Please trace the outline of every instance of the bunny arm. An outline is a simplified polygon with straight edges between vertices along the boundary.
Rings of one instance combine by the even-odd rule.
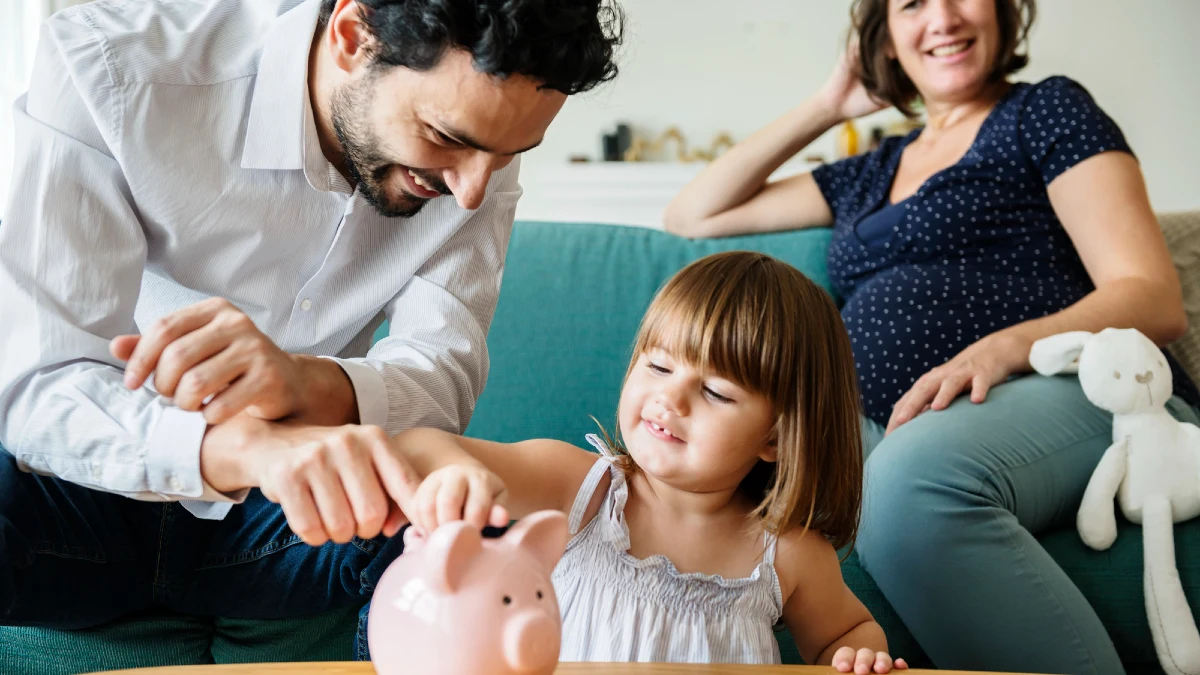
[[[1150,628],[1160,664],[1168,675],[1194,675],[1200,671],[1200,636],[1183,589],[1176,565],[1173,536],[1173,520],[1171,504],[1163,494],[1146,497],[1143,507],[1144,567],[1144,592]]]
[[[1111,546],[1117,535],[1115,496],[1127,472],[1127,440],[1122,438],[1107,449],[1093,473],[1085,490],[1077,516],[1077,528],[1084,543],[1095,550],[1105,550]]]

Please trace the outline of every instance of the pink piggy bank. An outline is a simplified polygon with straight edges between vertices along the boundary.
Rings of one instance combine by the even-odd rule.
[[[568,537],[566,516],[559,511],[539,511],[517,522],[500,538],[483,540],[480,531],[461,521],[439,526],[427,539],[407,537],[405,552],[387,568],[376,589],[368,617],[368,644],[377,675],[550,675],[557,666],[561,640],[561,615],[549,575],[564,552]]]

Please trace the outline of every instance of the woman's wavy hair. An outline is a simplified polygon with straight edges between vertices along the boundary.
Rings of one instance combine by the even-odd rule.
[[[546,88],[570,95],[586,91],[617,76],[616,52],[623,37],[624,13],[614,0],[355,0],[373,40],[371,47],[374,66],[402,66],[419,72],[435,67],[447,49],[461,49],[471,54],[476,71],[503,78],[512,75],[524,75]],[[325,27],[337,0],[323,0],[319,27]]]
[[[918,91],[897,60],[886,55],[891,39],[888,24],[888,0],[854,0],[851,9],[851,26],[846,47],[851,49],[857,40],[858,57],[856,74],[873,97],[894,106],[909,118],[916,115],[912,105],[920,98]],[[1029,61],[1027,45],[1028,34],[1036,18],[1036,0],[995,0],[1000,40],[1000,47],[990,80],[995,81],[1001,80],[1025,67]]]

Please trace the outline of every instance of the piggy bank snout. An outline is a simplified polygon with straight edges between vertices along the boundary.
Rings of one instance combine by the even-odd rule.
[[[561,638],[561,624],[545,611],[530,608],[510,618],[504,630],[503,645],[505,659],[514,672],[522,673],[549,672],[551,665],[556,663],[559,655]]]

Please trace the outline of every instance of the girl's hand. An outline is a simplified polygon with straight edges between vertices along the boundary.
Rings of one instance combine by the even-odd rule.
[[[868,93],[862,82],[855,74],[858,57],[858,46],[856,41],[850,45],[843,54],[834,70],[818,94],[831,114],[839,120],[853,119],[885,109],[889,104],[877,100]]]
[[[412,502],[408,516],[410,521],[419,534],[428,534],[444,523],[463,520],[481,529],[487,526],[502,527],[510,523],[506,509],[498,503],[505,495],[505,486],[496,475],[482,466],[466,464],[454,464],[432,472],[421,483]]]
[[[893,659],[886,652],[878,652],[865,648],[856,651],[850,647],[842,647],[835,654],[832,661],[832,666],[840,672],[846,673],[853,672],[857,675],[866,675],[870,673],[884,674],[890,672],[894,669],[903,670],[909,668],[903,659]]]
[[[990,388],[1005,381],[1011,375],[1029,369],[1029,354],[1033,343],[1016,335],[997,333],[984,338],[964,350],[952,360],[926,373],[913,386],[895,405],[885,433],[889,434],[897,428],[927,410],[942,410],[949,406],[959,395],[969,388],[972,402],[983,403]]]

